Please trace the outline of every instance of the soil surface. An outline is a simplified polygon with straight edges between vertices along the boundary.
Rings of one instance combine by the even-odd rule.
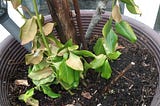
[[[42,93],[37,91],[34,96],[35,98],[39,99],[40,103],[40,106],[150,106],[157,85],[158,77],[158,73],[155,65],[154,58],[150,52],[145,48],[136,44],[131,44],[126,41],[124,41],[121,39],[119,44],[119,48],[122,53],[122,54],[118,60],[110,62],[112,67],[113,72],[112,75],[111,79],[107,80],[100,78],[100,75],[92,70],[88,71],[86,79],[81,81],[80,85],[79,86],[76,90],[71,90],[76,94],[72,95],[71,95],[60,87],[59,85],[57,86],[52,86],[53,90],[58,92],[62,94],[62,97],[57,99],[52,99],[48,97]],[[22,102],[18,100],[18,96],[23,93],[25,93],[25,91],[33,86],[31,82],[27,77],[27,68],[24,64],[20,64],[18,69],[16,73],[10,78],[10,82],[9,89],[10,87],[9,96],[12,106],[24,106],[26,105]],[[112,84],[109,83],[118,76],[131,62],[136,64],[135,65],[128,69],[128,71],[115,82]],[[14,81],[18,79],[26,79],[29,81],[30,85],[29,87],[23,86],[18,86],[14,84]],[[109,86],[108,93],[103,90],[107,87],[105,86]]]

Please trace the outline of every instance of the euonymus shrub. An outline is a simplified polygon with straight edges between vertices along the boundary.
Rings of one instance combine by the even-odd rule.
[[[85,74],[88,69],[93,69],[100,74],[102,78],[109,79],[111,76],[112,70],[109,63],[110,60],[115,60],[122,54],[117,50],[118,42],[118,35],[120,35],[127,39],[133,44],[137,39],[137,38],[129,24],[126,21],[122,20],[118,1],[125,3],[127,8],[131,13],[136,14],[141,14],[138,7],[134,2],[134,0],[113,0],[112,13],[109,19],[104,26],[102,30],[102,34],[103,36],[98,39],[93,49],[94,53],[86,50],[80,50],[78,45],[72,43],[71,39],[64,44],[63,44],[53,35],[52,31],[55,25],[54,23],[46,23],[44,26],[44,17],[38,13],[36,4],[36,0],[32,0],[34,5],[36,16],[31,16],[31,19],[26,19],[25,24],[21,28],[20,32],[21,44],[23,45],[28,43],[32,41],[32,48],[31,53],[25,55],[26,65],[30,64],[28,71],[28,76],[32,81],[35,86],[27,91],[26,93],[19,96],[19,99],[30,105],[37,106],[39,105],[39,101],[33,98],[34,93],[35,89],[40,91],[52,98],[57,98],[61,96],[60,94],[54,92],[50,87],[50,85],[55,85],[60,84],[63,88],[71,93],[71,89],[77,88],[79,84],[81,78],[85,80]],[[21,0],[11,0],[14,8],[19,12],[17,7],[21,4]],[[92,60],[91,62],[87,62],[86,58],[90,57]],[[113,29],[113,20],[116,23]]]

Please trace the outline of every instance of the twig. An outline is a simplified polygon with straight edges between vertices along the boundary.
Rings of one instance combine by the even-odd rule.
[[[125,76],[122,76],[122,77],[133,84],[134,82]],[[116,71],[119,75],[120,73],[120,72],[115,70],[115,73]]]
[[[88,28],[86,32],[85,37],[87,39],[89,39],[95,26],[96,26],[101,19],[102,16],[101,15],[105,13],[105,11],[108,0],[101,0],[100,2],[99,0],[96,10],[96,12],[93,16]]]
[[[130,69],[131,69],[133,65],[136,65],[134,64],[136,63],[132,62],[124,68],[119,74],[117,77],[112,80],[110,84],[105,87],[104,92],[108,92],[111,86],[111,85],[115,84],[118,80],[119,78],[123,77],[126,72]]]
[[[80,15],[80,11],[78,3],[78,0],[72,0],[73,2],[74,7],[76,15],[76,17],[78,28],[80,35],[81,41],[84,49],[87,49],[87,46],[84,35],[83,30],[81,19]]]

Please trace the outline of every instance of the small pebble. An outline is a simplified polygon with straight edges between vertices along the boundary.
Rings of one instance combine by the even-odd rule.
[[[100,103],[98,104],[96,105],[98,106],[102,106],[102,104]]]

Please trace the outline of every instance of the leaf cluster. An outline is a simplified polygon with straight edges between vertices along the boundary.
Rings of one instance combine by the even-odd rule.
[[[92,69],[99,73],[100,73],[101,77],[107,79],[111,78],[112,71],[111,67],[109,63],[110,60],[115,60],[122,54],[117,50],[118,42],[118,35],[122,36],[128,40],[132,43],[136,42],[137,38],[128,22],[123,20],[120,11],[119,4],[118,0],[112,0],[117,2],[115,3],[113,2],[112,14],[109,20],[107,21],[102,30],[102,34],[103,36],[99,38],[93,48],[94,53],[87,50],[80,50],[78,45],[72,43],[72,39],[68,40],[64,45],[54,36],[52,31],[56,24],[51,22],[44,24],[44,17],[37,12],[36,5],[36,0],[33,0],[36,16],[32,16],[30,19],[26,19],[25,24],[21,28],[20,32],[21,44],[23,45],[32,42],[32,48],[31,53],[25,55],[26,65],[30,64],[28,71],[28,76],[32,81],[34,83],[35,87],[28,90],[26,93],[19,96],[19,99],[30,105],[37,106],[39,105],[39,101],[33,98],[34,92],[36,90],[42,91],[45,94],[52,98],[57,98],[61,96],[58,92],[56,94],[50,86],[60,84],[64,89],[69,91],[78,87],[81,79],[84,79],[88,69]],[[126,4],[127,8],[131,13],[136,14],[141,14],[140,10],[133,0],[119,0],[122,2]],[[12,4],[15,9],[21,4],[21,0],[11,0]],[[90,58],[91,60],[89,63],[85,58]],[[115,21],[115,25],[113,28],[113,21]]]

